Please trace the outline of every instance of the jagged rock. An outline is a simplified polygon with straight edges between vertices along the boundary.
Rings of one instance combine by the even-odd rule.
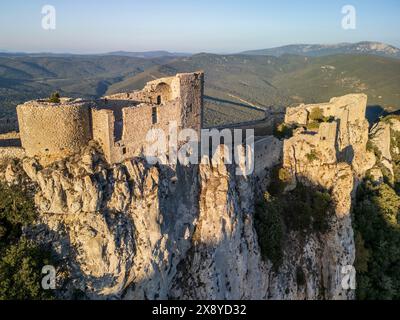
[[[380,178],[377,170],[379,169],[382,175],[390,176],[392,179],[394,176],[394,166],[393,157],[399,155],[400,151],[395,144],[393,145],[392,141],[396,141],[396,133],[400,131],[400,120],[395,117],[391,117],[384,119],[375,124],[371,130],[370,136],[370,140],[376,151],[380,168],[376,168],[377,180],[379,181]],[[383,174],[382,170],[389,172]]]
[[[378,122],[371,130],[371,141],[379,153],[379,159],[380,163],[386,167],[393,176],[393,169],[391,151],[391,127],[390,123],[382,122]]]
[[[292,176],[291,189],[298,182],[305,184],[317,186],[330,192],[334,205],[334,215],[330,223],[329,231],[324,234],[317,236],[313,234],[308,235],[304,242],[299,246],[300,235],[294,232],[285,247],[285,253],[282,266],[277,273],[272,272],[270,291],[273,298],[298,299],[314,299],[323,296],[328,299],[348,299],[354,297],[354,292],[344,290],[341,285],[341,267],[347,265],[353,265],[355,257],[355,251],[350,211],[354,192],[358,183],[365,173],[375,165],[375,157],[372,152],[366,150],[368,139],[368,124],[365,118],[366,100],[366,95],[348,95],[343,97],[331,99],[330,103],[313,105],[302,105],[288,110],[286,120],[289,124],[301,126],[294,133],[293,137],[284,141],[283,154],[283,168]],[[325,121],[309,130],[301,127],[306,126],[316,119],[310,119],[310,115],[317,107],[324,118],[318,121]],[[296,270],[297,266],[301,266],[305,281],[305,285],[300,287],[296,280]]]
[[[377,168],[372,168],[369,172],[371,178],[375,183],[380,184],[384,182],[384,179],[383,174],[381,169]]]
[[[321,123],[317,130],[306,130],[301,124],[307,125],[310,106],[302,106],[295,110],[287,110],[292,122],[298,113],[300,125],[291,138],[283,142],[270,138],[274,145],[273,161],[265,169],[276,165],[282,154],[283,168],[292,174],[292,185],[300,182],[317,185],[329,191],[334,201],[334,212],[328,232],[321,234],[309,234],[305,239],[295,232],[291,232],[284,244],[283,264],[276,270],[269,261],[263,261],[253,223],[256,188],[260,188],[254,177],[238,175],[238,171],[245,172],[245,163],[240,163],[238,167],[223,164],[222,152],[196,166],[172,165],[152,166],[140,157],[109,167],[95,145],[91,144],[79,153],[43,168],[36,159],[27,158],[22,161],[22,168],[36,186],[35,201],[41,216],[29,232],[38,241],[52,245],[68,272],[61,297],[70,298],[75,289],[84,290],[89,298],[158,299],[176,298],[195,299],[352,299],[355,292],[344,291],[341,285],[341,266],[353,264],[355,254],[350,212],[352,197],[358,182],[366,171],[374,166],[375,158],[371,152],[367,152],[368,128],[364,115],[366,99],[362,94],[333,99],[329,104],[318,105],[333,119]],[[304,272],[305,284],[299,284],[296,278],[298,267]],[[12,181],[13,171],[11,167],[7,175]]]

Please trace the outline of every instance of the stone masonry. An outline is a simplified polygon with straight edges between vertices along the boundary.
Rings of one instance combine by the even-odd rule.
[[[179,130],[185,128],[196,130],[199,134],[202,127],[203,107],[204,76],[203,72],[177,74],[173,77],[162,78],[147,83],[143,90],[106,96],[98,100],[93,101],[75,100],[64,98],[58,103],[51,103],[45,100],[30,101],[18,106],[17,111],[21,143],[27,157],[39,157],[43,163],[50,163],[78,152],[91,140],[98,142],[102,149],[107,161],[111,164],[122,162],[127,159],[141,155],[145,147],[147,134],[150,129],[161,129],[168,135],[169,122],[174,122]]]

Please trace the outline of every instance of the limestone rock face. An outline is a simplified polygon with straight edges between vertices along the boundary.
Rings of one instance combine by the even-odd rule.
[[[267,270],[261,261],[258,249],[257,240],[254,233],[252,215],[254,208],[252,191],[249,178],[241,177],[235,177],[233,169],[221,164],[212,163],[210,165],[200,165],[200,188],[199,215],[192,241],[192,246],[188,252],[187,258],[178,265],[177,273],[174,279],[171,296],[175,298],[192,299],[266,299],[268,276]]]
[[[307,299],[314,299],[323,296],[328,299],[346,299],[353,298],[354,292],[343,290],[341,284],[342,277],[341,270],[342,266],[353,265],[355,257],[355,251],[350,213],[353,195],[359,181],[367,171],[375,165],[375,158],[373,153],[366,150],[368,139],[368,124],[365,118],[366,97],[362,95],[349,95],[344,97],[331,99],[330,103],[315,105],[303,105],[288,111],[286,119],[293,125],[298,114],[300,127],[294,133],[293,137],[284,142],[283,153],[283,168],[289,172],[292,178],[291,189],[299,182],[310,185],[318,186],[330,192],[335,208],[335,214],[330,223],[329,232],[318,236],[310,234],[300,243],[301,236],[294,231],[290,236],[290,240],[285,245],[285,255],[283,266],[272,277],[271,281],[273,289],[269,289],[273,298]],[[314,108],[319,108],[323,116],[330,120],[320,123],[317,128],[308,130],[301,127],[312,121],[308,116]],[[296,268],[301,268],[305,278],[305,286],[299,286],[296,282]]]
[[[308,145],[314,146],[318,145],[318,150],[314,150],[321,155],[314,160],[324,163],[345,162],[351,165],[354,172],[359,178],[363,176],[366,171],[373,166],[375,162],[375,158],[372,152],[366,151],[366,147],[368,140],[368,132],[369,124],[365,117],[367,101],[367,96],[363,94],[350,94],[345,96],[331,99],[329,103],[305,105],[304,104],[293,108],[288,108],[285,120],[287,124],[293,124],[305,126],[316,120],[310,117],[314,110],[319,109],[323,118],[318,120],[323,122],[319,124],[318,128],[303,131],[303,137],[295,138],[300,141],[305,140]],[[285,149],[290,148],[288,145]]]
[[[392,146],[392,139],[396,139],[395,134],[396,133],[400,132],[400,121],[396,118],[390,118],[380,121],[373,126],[371,130],[370,136],[370,140],[376,151],[378,159],[377,165],[371,173],[372,177],[378,182],[382,179],[382,170],[387,170],[390,176],[394,176],[393,160],[393,156],[397,156],[400,152],[397,148]]]
[[[30,158],[24,160],[22,166],[24,171],[37,186],[35,201],[40,213],[40,219],[30,232],[31,236],[46,244],[50,243],[61,259],[68,276],[65,276],[63,297],[68,298],[77,290],[84,291],[89,298],[160,299],[173,298],[201,298],[205,299],[222,298],[265,298],[267,279],[261,271],[264,267],[260,257],[252,220],[253,206],[253,186],[251,177],[235,176],[235,166],[227,167],[220,158],[196,167],[174,166],[148,166],[144,160],[137,159],[109,167],[105,164],[94,146],[89,146],[79,154],[42,169],[37,160]],[[194,275],[184,270],[196,270]]]
[[[71,298],[77,290],[84,291],[88,298],[100,299],[350,299],[354,297],[353,291],[343,291],[341,267],[353,264],[355,253],[350,212],[352,197],[359,180],[375,163],[375,156],[366,150],[368,138],[368,125],[365,119],[366,96],[362,95],[350,95],[319,105],[305,105],[288,110],[287,121],[298,126],[292,138],[282,141],[271,137],[259,142],[264,151],[258,153],[264,164],[256,164],[257,176],[237,176],[236,166],[223,164],[222,154],[198,166],[170,165],[151,166],[143,159],[137,158],[109,166],[95,144],[91,144],[79,153],[44,167],[38,159],[26,158],[20,162],[7,165],[0,178],[10,184],[31,183],[35,190],[35,202],[40,214],[37,223],[25,232],[41,243],[51,245],[61,260],[59,284],[64,288],[59,294],[61,298]],[[288,191],[299,182],[320,186],[331,193],[335,207],[328,232],[322,234],[310,234],[305,238],[292,231],[285,240],[283,264],[276,271],[270,262],[262,259],[254,226],[255,198],[260,187],[257,181],[267,181],[261,175],[280,162],[291,177]],[[321,107],[324,118],[316,129],[307,129],[312,109]],[[304,272],[304,284],[299,284],[297,277],[299,267]]]

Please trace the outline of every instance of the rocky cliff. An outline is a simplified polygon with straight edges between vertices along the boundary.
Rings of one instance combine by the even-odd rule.
[[[282,243],[283,255],[282,263],[277,267],[261,255],[259,237],[254,228],[254,214],[260,187],[256,178],[235,175],[235,168],[214,159],[198,166],[151,166],[139,158],[109,167],[94,143],[86,147],[78,154],[44,167],[33,157],[9,163],[1,177],[10,184],[28,183],[34,191],[36,205],[40,215],[36,224],[24,231],[38,243],[49,244],[59,257],[58,275],[59,297],[70,298],[78,291],[93,299],[345,299],[354,298],[354,291],[344,291],[341,285],[341,266],[353,265],[355,253],[350,211],[354,192],[359,180],[375,163],[375,156],[366,150],[368,138],[368,125],[365,119],[366,96],[362,95],[350,95],[332,100],[329,104],[301,106],[295,110],[289,110],[286,122],[294,128],[294,136],[285,140],[277,158],[283,158],[281,167],[287,174],[285,192],[290,193],[300,183],[324,189],[331,194],[334,214],[329,218],[329,227],[325,232],[305,234],[287,229]],[[312,115],[316,107],[323,111],[317,118]],[[299,282],[299,269],[304,279]]]
[[[273,291],[273,297],[298,298],[312,299],[318,297],[323,297],[329,299],[341,299],[354,298],[354,292],[343,290],[341,283],[343,277],[341,270],[343,266],[352,266],[355,258],[355,249],[351,218],[351,211],[353,196],[358,184],[367,171],[375,164],[375,157],[373,153],[367,150],[368,136],[368,123],[365,117],[367,98],[364,94],[346,96],[332,99],[330,103],[315,105],[304,105],[288,110],[286,121],[296,126],[293,137],[284,142],[283,158],[283,168],[288,172],[289,178],[287,189],[294,189],[298,183],[319,187],[329,192],[332,198],[334,214],[330,218],[328,232],[310,234],[300,243],[301,235],[297,232],[291,233],[285,245],[285,257],[282,269],[275,276],[275,285],[278,289]],[[298,267],[303,271],[305,285],[299,287],[296,283],[296,271]],[[285,288],[291,288],[288,295],[283,294]]]

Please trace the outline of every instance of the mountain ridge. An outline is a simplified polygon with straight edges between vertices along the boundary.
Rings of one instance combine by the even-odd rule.
[[[336,54],[370,54],[388,57],[400,58],[400,49],[392,45],[380,42],[362,41],[363,42],[351,43],[323,44],[294,44],[271,48],[265,49],[248,50],[239,53],[239,54],[250,55],[270,55],[279,57],[285,54],[293,54],[305,56],[324,56]]]

